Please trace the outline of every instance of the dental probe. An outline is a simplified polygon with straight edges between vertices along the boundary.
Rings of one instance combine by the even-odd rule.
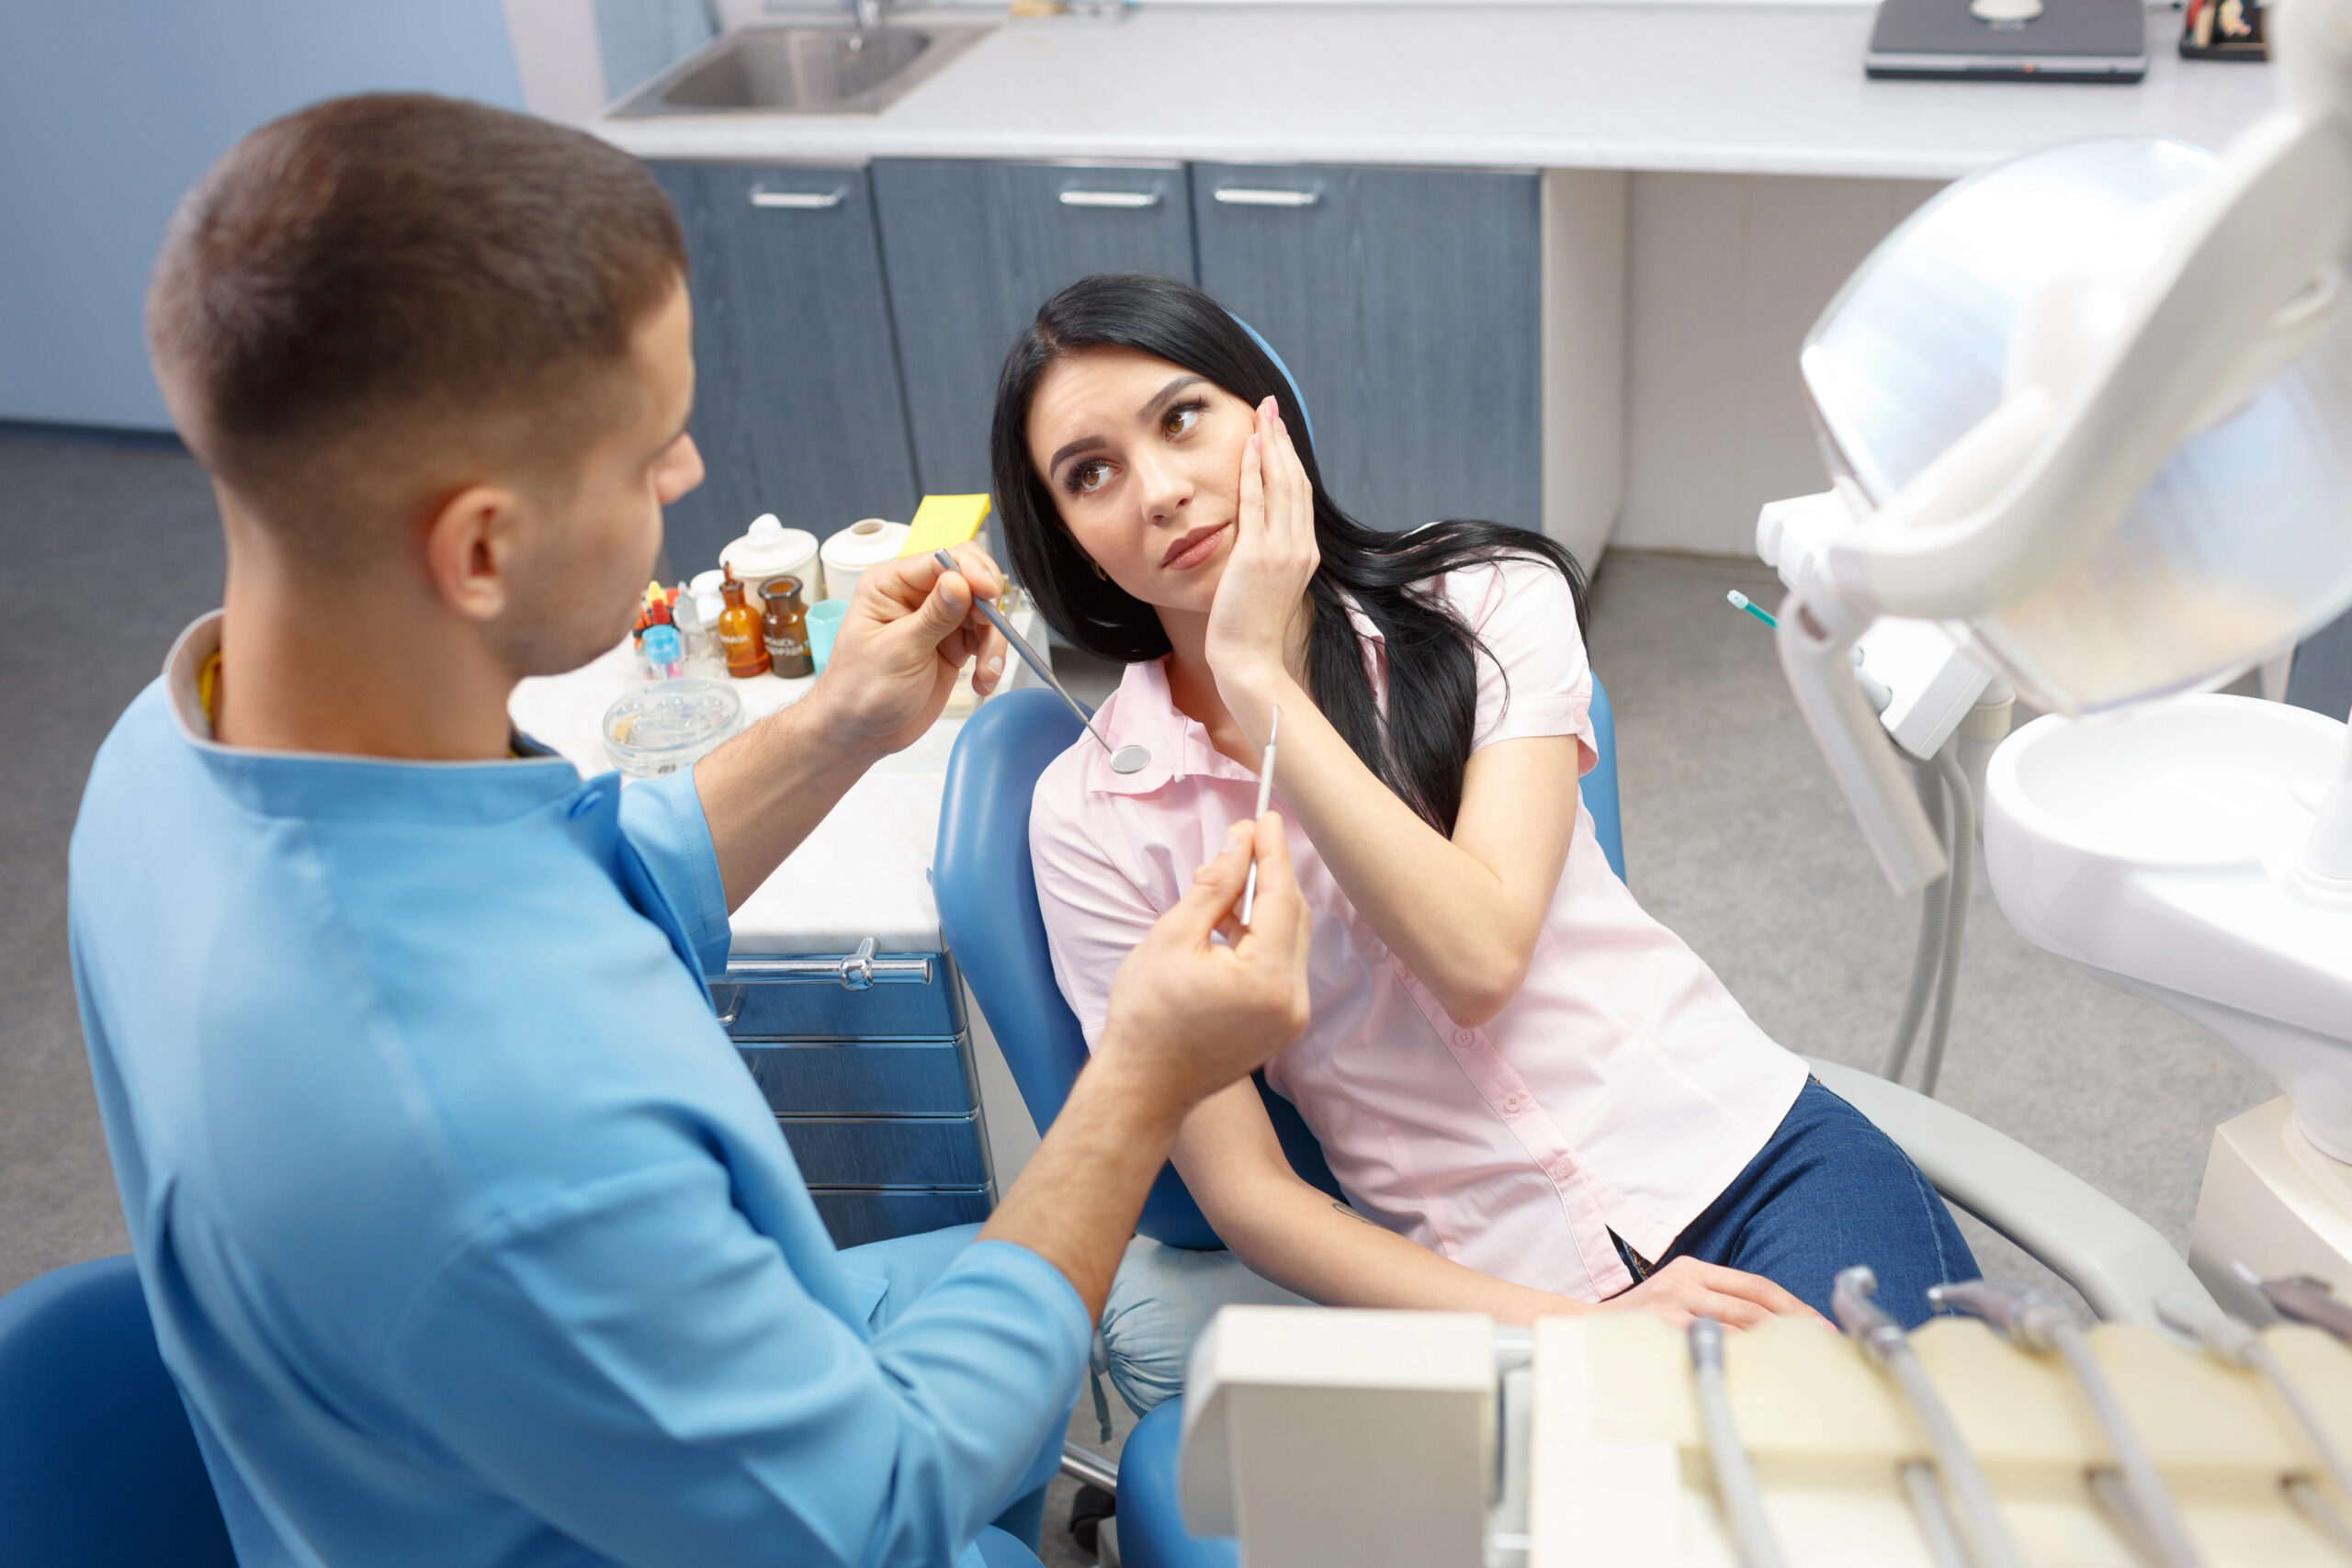
[[[1069,694],[1054,674],[1047,660],[1024,639],[992,604],[975,593],[975,604],[1023,660],[1070,708],[1109,755],[1112,771],[1124,774],[1135,773],[1150,764],[1148,750],[1133,743],[1114,749],[1096,726],[1089,711]],[[961,567],[945,548],[933,551],[934,559],[944,570],[962,572]]]
[[[2151,1455],[2131,1425],[2112,1386],[2097,1361],[2070,1310],[2055,1297],[2039,1289],[1980,1280],[1960,1284],[1939,1284],[1927,1291],[1931,1303],[1984,1318],[2018,1347],[2034,1352],[2056,1351],[2066,1362],[2113,1450],[2122,1484],[2098,1468],[2089,1476],[2094,1493],[2111,1506],[2129,1505],[2125,1515],[2141,1531],[2146,1550],[2165,1568],[2198,1568],[2201,1562]]]
[[[1784,1568],[1784,1561],[1763,1507],[1761,1495],[1750,1460],[1739,1438],[1727,1396],[1723,1371],[1723,1326],[1712,1318],[1695,1315],[1687,1330],[1694,1385],[1716,1483],[1741,1568]]]
[[[1842,1269],[1835,1278],[1830,1306],[1838,1323],[1891,1377],[1927,1436],[1946,1484],[1963,1513],[1970,1557],[1979,1568],[2023,1568],[2023,1561],[2000,1516],[1989,1483],[1903,1329],[1871,1299],[1878,1286],[1873,1270],[1865,1265]],[[1938,1538],[1952,1534],[1952,1520],[1928,1466],[1914,1461],[1902,1465],[1904,1483],[1920,1515],[1933,1554],[1939,1564],[1951,1560]]]
[[[1266,813],[1270,805],[1279,726],[1279,705],[1272,707],[1268,740],[1262,759],[1253,823]],[[1250,924],[1253,908],[1258,868],[1253,852],[1247,878],[1238,922],[1245,928]]]
[[[2197,1340],[2209,1354],[2223,1363],[2257,1372],[2288,1408],[2339,1494],[2352,1499],[2352,1466],[2348,1466],[2301,1392],[2291,1382],[2256,1331],[2233,1316],[2205,1311],[2184,1292],[2171,1292],[2154,1303],[2161,1323]],[[2305,1474],[2288,1476],[2281,1483],[2294,1506],[2318,1529],[2346,1549],[2352,1551],[2352,1527]]]
[[[2325,1331],[2342,1342],[2352,1346],[2352,1308],[2335,1298],[2328,1282],[2311,1276],[2291,1276],[2265,1280],[2242,1262],[2233,1265],[2233,1270],[2241,1280],[2256,1291],[2281,1317]]]

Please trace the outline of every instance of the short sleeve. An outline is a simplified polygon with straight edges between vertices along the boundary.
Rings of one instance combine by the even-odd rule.
[[[1596,737],[1590,720],[1591,678],[1573,594],[1564,575],[1546,561],[1512,558],[1459,570],[1446,577],[1445,594],[1480,638],[1473,750],[1505,740],[1530,737],[1572,735],[1580,740],[1579,774],[1597,762]]]
[[[1041,774],[1034,793],[1030,822],[1031,852],[1040,905],[1057,983],[1079,1021],[1090,1050],[1098,1043],[1106,1014],[1109,991],[1121,964],[1162,913],[1138,884],[1115,864],[1090,829],[1084,784],[1078,757],[1067,752]]]
[[[684,925],[706,976],[723,974],[731,941],[725,891],[692,768],[683,768],[664,777],[633,784],[621,793],[620,816],[622,829]]]

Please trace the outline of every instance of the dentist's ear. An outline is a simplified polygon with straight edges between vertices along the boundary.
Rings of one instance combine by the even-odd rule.
[[[511,602],[514,564],[524,520],[522,500],[516,493],[498,485],[473,485],[447,499],[421,525],[420,543],[425,573],[437,597],[453,611],[475,621],[487,622],[502,615]]]

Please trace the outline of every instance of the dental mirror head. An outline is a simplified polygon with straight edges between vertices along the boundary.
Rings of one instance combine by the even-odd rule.
[[[1109,756],[1109,765],[1114,772],[1124,775],[1137,773],[1149,765],[1151,759],[1148,750],[1133,742],[1114,749],[1093,721],[1091,714],[1069,693],[1056,677],[1047,660],[1035,649],[1012,626],[993,604],[975,594],[975,604],[1018,655],[1069,707]],[[944,547],[933,551],[933,558],[944,571],[962,571],[959,564]]]

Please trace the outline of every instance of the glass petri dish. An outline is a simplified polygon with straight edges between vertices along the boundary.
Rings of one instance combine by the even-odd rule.
[[[622,775],[632,778],[659,778],[689,765],[742,728],[741,697],[720,682],[690,678],[656,682],[628,692],[606,709],[600,727],[606,752]]]

